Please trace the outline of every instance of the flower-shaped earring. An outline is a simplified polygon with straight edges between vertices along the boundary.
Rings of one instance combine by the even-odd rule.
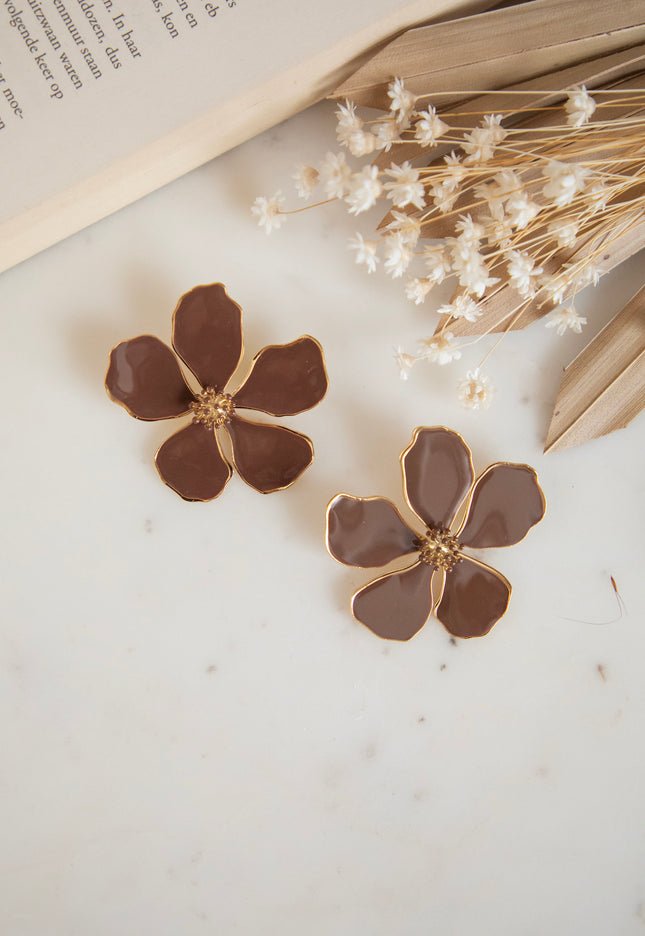
[[[407,555],[417,554],[413,565],[384,575],[357,591],[352,598],[352,612],[355,618],[383,639],[408,640],[422,628],[432,611],[452,635],[463,638],[485,635],[506,611],[512,587],[499,572],[462,552],[464,547],[479,548],[508,546],[519,542],[544,515],[546,503],[534,470],[525,464],[495,463],[485,470],[473,484],[474,474],[470,450],[456,432],[440,427],[415,429],[411,445],[401,454],[405,498],[409,506],[426,529],[422,535],[409,527],[391,501],[380,497],[361,498],[339,493],[327,508],[327,549],[336,560],[347,565],[373,569]],[[462,504],[469,509],[455,532],[450,532]]]
[[[198,286],[182,296],[174,312],[172,324],[172,347],[202,387],[194,392],[188,385],[173,351],[159,339],[148,334],[121,343],[112,350],[105,382],[108,395],[135,417],[146,421],[191,415],[193,421],[163,442],[154,459],[162,480],[188,501],[207,501],[219,496],[233,472],[220,447],[216,431],[223,430],[230,438],[233,464],[244,481],[263,494],[287,488],[304,472],[313,459],[313,445],[306,436],[284,427],[249,421],[238,414],[239,408],[259,411],[272,416],[294,415],[314,407],[325,395],[328,384],[321,346],[315,339],[305,335],[288,344],[267,346],[254,357],[249,375],[232,395],[224,391],[243,354],[242,309],[229,297],[223,284]]]

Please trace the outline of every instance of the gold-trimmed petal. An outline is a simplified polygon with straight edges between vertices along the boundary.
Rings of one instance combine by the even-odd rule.
[[[443,427],[423,427],[415,429],[411,443],[401,456],[405,496],[410,507],[428,528],[445,529],[450,527],[459,506],[472,485],[474,474],[470,450],[459,434]]]
[[[418,536],[405,522],[392,502],[382,497],[361,498],[339,493],[328,505],[326,517],[326,541],[328,550],[334,559],[346,565],[365,568],[385,566],[392,560],[413,552],[418,549]]]
[[[500,573],[488,566],[469,557],[464,556],[460,562],[446,575],[442,595],[435,613],[437,617],[453,636],[463,638],[483,636],[489,632],[493,626],[505,613],[510,599],[511,585]]]
[[[352,612],[356,620],[363,624],[379,637],[392,640],[406,641],[412,638],[425,624],[432,610],[433,601],[431,588],[432,570],[428,565],[420,562],[401,571],[389,573],[378,578],[355,593],[352,599]]]
[[[231,475],[231,467],[222,455],[217,438],[213,430],[199,423],[192,423],[170,436],[159,448],[155,457],[156,467],[163,481],[180,495],[184,499],[190,501],[208,501],[217,497],[223,490]]]
[[[264,412],[273,416],[294,415],[312,408],[325,396],[328,384],[322,348],[316,339],[305,335],[288,344],[267,346],[255,356],[249,375],[233,397],[235,406]]]
[[[169,347],[154,335],[143,335],[120,343],[112,349],[105,381],[106,390],[113,401],[121,405],[135,418],[152,421],[181,416],[187,414],[195,397],[186,383],[175,355]]]
[[[543,518],[546,507],[544,495],[538,483],[536,472],[529,465],[508,463],[495,463],[485,470],[475,483],[471,496],[468,514],[458,537],[462,545],[477,548],[510,546],[522,540],[531,528]]]
[[[181,297],[173,314],[172,327],[172,343],[177,353],[199,381],[203,388],[223,390],[239,363],[243,352],[242,313],[240,306],[229,297],[223,283],[195,286]]]
[[[311,463],[313,459],[313,446],[309,438],[299,433],[281,426],[252,422],[234,414],[226,426],[231,438],[234,464],[242,479],[261,493],[270,493],[285,489],[295,482]]]

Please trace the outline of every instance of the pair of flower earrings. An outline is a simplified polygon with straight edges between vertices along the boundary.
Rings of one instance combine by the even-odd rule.
[[[154,336],[146,335],[122,342],[112,350],[105,383],[109,396],[135,417],[147,421],[189,416],[191,421],[168,438],[156,452],[155,463],[162,480],[187,501],[208,501],[220,495],[235,468],[244,481],[263,494],[286,489],[301,476],[313,460],[313,445],[307,436],[282,426],[256,422],[241,416],[239,411],[255,410],[273,417],[292,416],[314,407],[325,395],[328,384],[321,345],[313,338],[305,335],[288,344],[267,346],[254,356],[248,376],[235,392],[226,389],[243,356],[242,311],[220,283],[196,287],[181,297],[172,318],[172,349]],[[410,556],[414,562],[389,572],[356,591],[352,599],[353,617],[383,639],[408,640],[422,628],[432,611],[452,635],[463,638],[485,635],[506,611],[512,587],[502,574],[465,553],[462,549],[508,546],[520,541],[545,513],[545,500],[532,467],[504,462],[491,465],[476,480],[470,451],[459,434],[443,427],[416,428],[411,443],[401,456],[405,499],[420,528],[410,526],[387,498],[338,495],[327,506],[327,549],[336,560],[350,566],[373,569]],[[183,374],[180,359],[201,388],[193,390]],[[220,438],[227,439],[228,457],[221,451]]]

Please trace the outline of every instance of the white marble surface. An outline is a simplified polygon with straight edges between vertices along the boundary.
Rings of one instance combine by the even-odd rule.
[[[487,414],[466,413],[454,402],[454,381],[477,357],[440,370],[418,367],[406,384],[398,380],[390,349],[431,331],[430,316],[403,298],[398,283],[361,274],[343,245],[357,225],[335,207],[300,216],[270,238],[255,227],[247,210],[255,195],[286,186],[294,161],[314,158],[333,144],[331,108],[321,105],[0,277],[2,421],[2,530],[0,932],[5,936],[196,936],[202,934],[345,936],[545,936],[638,936],[645,933],[644,580],[642,570],[642,418],[618,434],[558,455],[541,456],[543,439],[562,366],[638,286],[642,257],[604,280],[585,302],[589,331],[560,339],[540,326],[505,341],[490,363],[498,398]],[[106,398],[103,382],[109,348],[121,339],[147,331],[169,339],[170,316],[179,295],[197,283],[222,280],[244,309],[247,352],[309,332],[326,348],[331,390],[319,408],[286,421],[314,439],[317,460],[290,491],[264,498],[234,478],[221,498],[207,505],[185,504],[158,480],[151,458],[170,428],[135,421]],[[371,575],[336,564],[324,550],[324,509],[338,490],[402,500],[398,458],[416,426],[440,423],[463,432],[479,469],[495,460],[526,461],[536,466],[548,501],[547,517],[521,544],[489,558],[515,585],[509,612],[487,639],[454,644],[434,620],[409,644],[386,644],[351,620],[349,595]],[[628,613],[618,617],[610,574],[623,594]]]

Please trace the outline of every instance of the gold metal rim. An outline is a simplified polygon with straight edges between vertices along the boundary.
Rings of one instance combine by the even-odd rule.
[[[201,387],[201,382],[190,366],[175,347],[174,342],[174,338],[176,315],[182,302],[186,296],[198,289],[206,289],[215,286],[221,286],[227,298],[232,304],[236,306],[240,314],[240,341],[241,339],[240,353],[235,367],[223,388],[215,388],[223,391],[240,364],[243,358],[245,349],[243,323],[243,309],[236,301],[231,298],[224,284],[220,282],[214,282],[215,283],[199,284],[194,286],[181,295],[176,304],[171,317],[171,346],[174,352]]]
[[[251,425],[270,426],[289,433],[305,440],[310,448],[311,456],[309,461],[289,483],[281,487],[273,489],[269,491],[262,491],[255,487],[243,477],[235,461],[235,452],[233,442],[226,426],[221,427],[221,431],[227,432],[231,445],[231,460],[237,476],[253,490],[262,495],[267,495],[280,492],[288,489],[297,481],[311,465],[315,455],[313,443],[309,437],[302,433],[284,426],[271,423],[257,423],[240,416],[236,417],[242,421]]]
[[[257,407],[253,409],[240,406],[239,409],[249,412],[261,412],[267,415],[279,418],[286,416],[298,415],[314,408],[324,399],[327,394],[329,386],[329,380],[323,347],[318,340],[309,334],[303,334],[289,343],[267,345],[259,350],[252,358],[247,372],[237,388],[231,395],[233,399],[238,392],[243,388],[250,376],[257,360],[265,351],[270,350],[290,347],[305,339],[311,340],[318,348],[320,352],[323,371],[325,378],[325,391],[320,399],[312,406],[294,413],[279,414]]]
[[[383,501],[387,503],[392,507],[406,527],[418,537],[422,536],[407,523],[394,503],[387,498],[377,495],[366,497],[361,497],[343,492],[339,492],[328,503],[325,514],[325,542],[326,548],[330,556],[336,561],[348,568],[356,568],[365,569],[378,568],[378,566],[372,566],[350,565],[337,558],[333,553],[329,541],[329,517],[330,511],[335,501],[342,497],[348,498],[357,501],[365,502],[372,501]],[[392,563],[397,560],[391,560]]]
[[[425,522],[419,516],[413,508],[408,498],[407,487],[407,475],[405,469],[405,457],[413,448],[421,432],[429,430],[441,430],[456,436],[461,440],[469,455],[469,461],[472,474],[474,479],[474,468],[472,458],[472,451],[463,438],[458,432],[442,425],[436,426],[424,426],[415,428],[411,442],[401,454],[399,458],[403,480],[403,492],[405,501],[411,511],[425,527]],[[464,503],[471,493],[473,485],[472,483],[470,488],[460,503],[457,514],[462,507]]]

